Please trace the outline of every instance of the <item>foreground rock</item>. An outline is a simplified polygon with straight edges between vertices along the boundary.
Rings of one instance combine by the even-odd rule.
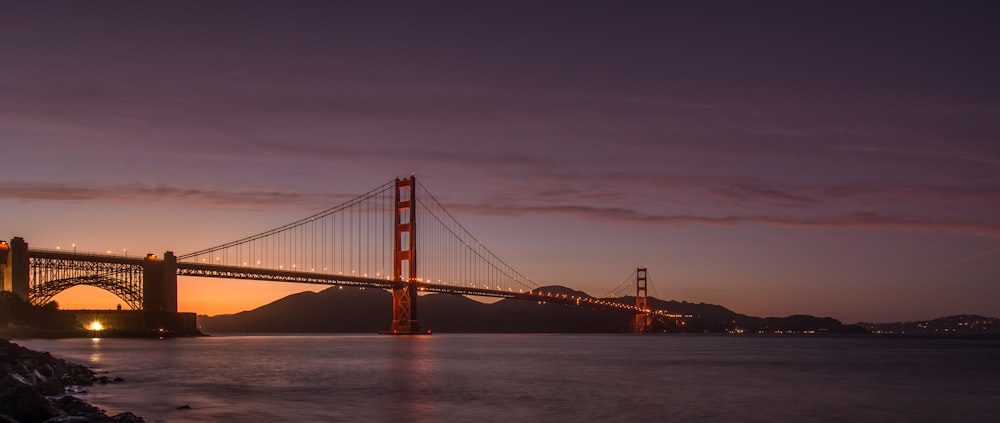
[[[96,423],[117,422],[126,423],[145,422],[142,418],[130,413],[124,413],[109,417],[105,412],[81,399],[65,394],[68,386],[75,392],[79,386],[88,386],[97,381],[108,381],[107,377],[97,378],[90,369],[52,356],[46,352],[36,352],[0,338],[0,423],[12,422],[23,423],[45,422],[50,423]]]

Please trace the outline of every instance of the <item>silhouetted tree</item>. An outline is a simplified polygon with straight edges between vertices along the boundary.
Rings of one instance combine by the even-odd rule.
[[[57,302],[52,301],[40,306],[34,306],[14,293],[8,292],[0,292],[0,327],[7,327],[11,325],[45,329],[70,329],[79,326],[72,315],[60,312]]]

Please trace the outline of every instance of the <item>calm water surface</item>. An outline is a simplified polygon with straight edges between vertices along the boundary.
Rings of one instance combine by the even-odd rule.
[[[16,340],[20,344],[78,362],[126,379],[124,383],[91,387],[83,397],[112,413],[132,411],[151,422],[214,422],[218,421],[277,422],[403,421],[410,422],[558,422],[602,421],[689,422],[714,421],[774,422],[1000,422],[1000,339],[893,339],[866,337],[754,337],[691,335],[436,335],[419,337],[395,337],[366,335],[272,336],[224,336],[190,339],[102,339]]]

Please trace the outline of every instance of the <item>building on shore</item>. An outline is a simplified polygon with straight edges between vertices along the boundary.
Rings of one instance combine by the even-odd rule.
[[[161,312],[137,310],[66,310],[62,312],[73,314],[80,325],[94,335],[117,336],[196,336],[201,334],[197,326],[196,313]]]

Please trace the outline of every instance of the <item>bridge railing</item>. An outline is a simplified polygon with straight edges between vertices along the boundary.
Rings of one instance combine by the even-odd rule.
[[[29,258],[37,258],[59,260],[70,262],[108,263],[141,265],[150,258],[148,257],[131,257],[89,252],[71,252],[62,250],[40,249],[33,248],[29,250]]]

